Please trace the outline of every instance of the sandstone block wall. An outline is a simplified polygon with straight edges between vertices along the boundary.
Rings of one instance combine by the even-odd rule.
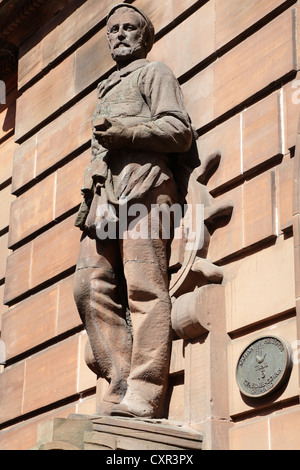
[[[262,407],[249,405],[240,394],[235,381],[235,368],[240,353],[251,340],[265,334],[276,334],[288,340],[297,356],[298,321],[296,308],[293,206],[294,157],[300,106],[300,75],[299,2],[295,0],[207,0],[134,0],[135,4],[149,14],[155,25],[157,38],[149,59],[166,62],[174,71],[182,86],[187,108],[200,135],[198,144],[201,160],[217,149],[222,153],[221,165],[209,183],[209,189],[216,200],[231,199],[236,204],[230,223],[216,231],[212,238],[209,255],[212,261],[225,268],[226,326],[228,338],[228,390],[223,390],[229,402],[231,429],[228,438],[230,449],[300,449],[299,371],[296,360],[288,385],[282,394]],[[107,76],[114,66],[107,49],[104,18],[109,8],[118,2],[110,0],[85,0],[67,18],[58,15],[20,44],[17,76],[9,78],[7,104],[0,107],[0,312],[1,338],[6,344],[7,362],[0,375],[1,420],[0,449],[27,449],[36,446],[38,424],[50,417],[65,417],[72,412],[94,414],[96,398],[96,378],[85,364],[83,355],[86,338],[72,296],[72,277],[77,256],[80,233],[73,225],[76,212],[81,199],[80,189],[84,171],[90,157],[90,119],[96,103],[95,88],[100,79]],[[186,421],[185,407],[188,399],[184,394],[184,372],[186,367],[198,367],[182,355],[182,343],[174,343],[171,367],[173,391],[170,407],[170,419]],[[201,406],[204,385],[200,375],[194,386],[193,407]]]

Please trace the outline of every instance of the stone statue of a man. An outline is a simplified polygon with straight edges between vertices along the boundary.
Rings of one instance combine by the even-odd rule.
[[[97,234],[103,220],[103,207],[113,207],[116,220],[120,217],[121,208],[127,207],[128,215],[133,204],[137,202],[147,208],[147,224],[151,223],[151,213],[154,206],[174,204],[177,200],[177,192],[171,168],[175,154],[188,151],[192,142],[192,131],[190,121],[185,109],[179,84],[170,69],[162,63],[149,62],[146,58],[154,43],[154,28],[148,17],[133,5],[121,3],[115,6],[110,12],[107,19],[107,37],[112,56],[118,68],[109,78],[98,84],[98,104],[93,116],[92,161],[86,172],[83,190],[84,198],[75,223],[83,232],[75,277],[74,294],[79,313],[87,331],[91,347],[101,376],[107,379],[109,386],[97,413],[105,415],[153,418],[162,416],[162,405],[167,385],[171,340],[171,304],[168,287],[168,250],[170,241],[161,236],[138,238],[132,235],[132,217],[128,217],[128,224],[123,229],[122,236],[101,239]]]

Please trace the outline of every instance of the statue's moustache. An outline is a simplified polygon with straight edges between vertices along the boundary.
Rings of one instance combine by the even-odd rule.
[[[121,42],[117,43],[114,47],[114,49],[116,49],[120,46],[122,45],[126,47],[130,47],[130,45],[124,42]]]

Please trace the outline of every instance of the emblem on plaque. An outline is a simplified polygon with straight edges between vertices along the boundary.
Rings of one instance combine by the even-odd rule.
[[[248,397],[258,398],[266,396],[279,389],[288,379],[292,366],[292,354],[290,346],[286,341],[281,338],[274,336],[267,336],[258,338],[247,346],[242,353],[239,358],[236,371],[236,378],[238,386],[242,394]]]

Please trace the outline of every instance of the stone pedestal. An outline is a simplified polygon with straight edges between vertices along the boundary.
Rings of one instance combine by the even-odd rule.
[[[202,446],[203,438],[202,434],[186,426],[176,423],[171,423],[166,420],[148,420],[125,418],[120,418],[77,415],[71,415],[66,419],[56,418],[47,422],[42,424],[39,430],[42,440],[38,438],[36,450],[127,450],[131,451],[150,450],[160,451],[173,450],[186,450],[195,451],[202,450]]]
[[[224,286],[212,284],[195,290],[180,297],[174,305],[172,313],[172,325],[178,336],[184,340],[184,422],[191,425],[205,436],[203,450],[228,450],[228,433],[231,426],[228,404],[228,375],[227,354],[229,338],[226,332],[225,295]]]

